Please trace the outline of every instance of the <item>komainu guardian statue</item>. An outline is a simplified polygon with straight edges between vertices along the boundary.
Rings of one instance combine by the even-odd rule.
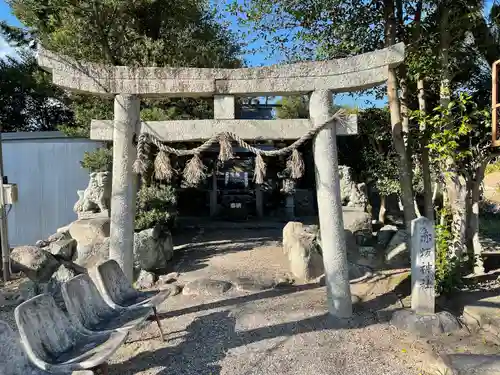
[[[77,191],[79,198],[74,207],[74,211],[79,214],[82,213],[88,213],[105,212],[110,209],[111,187],[111,177],[109,172],[94,172],[90,174],[89,184],[86,189]]]

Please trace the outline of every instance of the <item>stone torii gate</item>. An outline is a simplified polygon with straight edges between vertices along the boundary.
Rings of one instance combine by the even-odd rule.
[[[398,44],[388,48],[348,58],[327,61],[298,63],[265,67],[233,69],[133,67],[115,66],[79,62],[40,48],[38,54],[38,62],[41,67],[52,73],[53,83],[69,90],[114,98],[114,121],[92,121],[91,140],[113,140],[113,158],[110,245],[110,258],[117,260],[128,277],[132,279],[133,255],[133,240],[137,178],[132,168],[137,153],[132,141],[142,132],[147,132],[166,142],[205,140],[218,133],[232,132],[247,140],[273,139],[278,140],[299,138],[307,131],[330,119],[332,106],[332,93],[366,89],[387,82],[388,68],[398,66],[404,59],[404,44]],[[352,116],[343,127],[330,126],[323,128],[314,139],[314,154],[319,218],[329,309],[332,315],[342,318],[352,317],[352,311],[339,180],[336,135],[357,134],[357,116]],[[310,119],[280,120],[235,120],[235,96],[288,95],[310,93]],[[140,97],[214,97],[214,119],[153,122],[140,122]]]

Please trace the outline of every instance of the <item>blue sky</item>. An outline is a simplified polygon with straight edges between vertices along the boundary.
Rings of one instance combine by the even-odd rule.
[[[336,95],[335,102],[339,104],[343,104],[360,107],[365,107],[374,105],[379,106],[383,106],[386,102],[386,100],[376,100],[370,96],[362,95],[352,96],[348,94]],[[267,65],[279,62],[279,57],[274,57],[266,60],[266,54],[261,53],[259,54],[248,54],[244,55],[244,58],[250,66],[254,66]],[[12,15],[11,10],[4,0],[0,0],[0,20],[6,20],[10,25],[21,26],[21,24],[17,18]],[[0,36],[0,58],[15,53]],[[230,28],[236,31],[238,30],[238,26],[236,18],[229,15],[228,17],[230,25]],[[486,0],[485,12],[488,13],[494,0]],[[225,0],[213,0],[219,7],[220,9]]]

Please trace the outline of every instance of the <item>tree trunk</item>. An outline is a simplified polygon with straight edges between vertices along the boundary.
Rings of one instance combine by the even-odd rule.
[[[421,140],[422,148],[421,152],[422,164],[422,169],[424,192],[423,191],[424,199],[424,214],[429,220],[434,220],[433,194],[431,180],[430,165],[429,150],[427,147],[428,141],[425,133],[426,129],[426,125],[425,121],[421,121],[420,126],[420,131],[424,133]],[[426,112],[425,87],[423,78],[420,77],[417,82],[418,94],[419,109],[424,116]]]
[[[387,209],[386,208],[386,196],[382,196],[381,194],[380,199],[380,207],[379,211],[378,220],[380,223],[385,224],[385,217]]]
[[[446,182],[452,216],[451,230],[452,236],[452,242],[450,250],[450,253],[460,259],[466,252],[467,230],[466,209],[467,191],[466,182],[464,177],[455,172],[448,172],[446,178]]]
[[[469,227],[475,259],[474,272],[476,274],[480,274],[484,273],[484,266],[481,255],[482,249],[479,238],[479,207],[481,191],[481,184],[484,178],[485,172],[489,159],[481,163],[481,165],[475,170],[475,178],[471,185],[471,215],[469,221]]]
[[[417,217],[421,217],[422,216],[419,209],[416,199],[414,199],[414,206],[415,212]]]
[[[397,77],[395,68],[389,68],[387,86],[392,128],[392,136],[395,149],[399,156],[399,167],[401,190],[401,196],[403,207],[405,222],[406,226],[409,230],[411,221],[416,218],[413,201],[413,194],[411,174],[412,166],[407,153],[402,132],[402,120],[400,103],[397,94]],[[384,0],[385,36],[385,44],[388,46],[395,44],[395,38],[396,26],[394,10],[394,4],[393,0]]]
[[[444,173],[444,178],[448,195],[452,219],[451,227],[452,241],[450,249],[450,254],[460,258],[465,253],[466,247],[467,224],[466,217],[466,205],[467,193],[466,182],[463,176],[460,175],[456,163],[451,156],[446,161],[443,169]],[[446,1],[442,1],[441,6],[440,43],[441,70],[440,103],[442,107],[447,108],[450,102],[450,80],[449,57],[449,50],[452,39],[449,28],[449,23],[450,9]]]

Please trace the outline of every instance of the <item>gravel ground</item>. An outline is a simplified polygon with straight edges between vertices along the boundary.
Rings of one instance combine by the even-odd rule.
[[[179,295],[171,298],[159,309],[167,339],[165,343],[160,341],[156,325],[150,323],[141,330],[133,332],[128,341],[117,353],[110,368],[110,374],[213,375],[259,375],[274,374],[287,375],[388,374],[415,375],[423,373],[421,369],[427,358],[424,351],[407,335],[378,321],[373,311],[359,307],[352,321],[340,323],[327,315],[325,288],[314,285],[290,287],[252,293],[232,289],[219,297],[208,297]],[[199,244],[187,250],[176,270],[180,272],[179,284],[203,277],[232,281],[237,275],[264,279],[277,278],[287,275],[286,260],[279,246],[279,231],[258,231],[258,237],[248,231],[225,233],[212,232],[198,237]],[[229,237],[229,242],[216,240]]]
[[[386,322],[391,310],[408,305],[409,282],[407,270],[392,270],[378,273],[368,280],[351,284],[351,290],[361,301],[355,305],[353,320],[339,322],[327,314],[325,288],[316,284],[283,287],[251,293],[233,288],[219,296],[176,295],[168,299],[159,309],[166,342],[160,341],[158,327],[153,323],[146,323],[141,329],[131,332],[126,344],[122,346],[111,360],[109,374],[168,375],[314,375],[399,374],[404,375],[431,374],[423,371],[435,362],[431,353],[446,353],[451,358],[475,358],[479,355],[496,354],[500,343],[494,335],[482,331],[472,335],[467,330],[422,341],[390,326]],[[289,276],[286,257],[282,254],[280,230],[260,229],[256,230],[237,230],[201,231],[188,243],[187,239],[181,241],[171,269],[180,273],[175,284],[180,286],[204,278],[234,282],[237,277],[253,278],[269,285],[270,280],[285,279]],[[2,306],[0,310],[0,320],[6,321],[15,329],[13,316],[14,306]],[[23,278],[19,278],[2,287],[6,291],[15,292]]]

